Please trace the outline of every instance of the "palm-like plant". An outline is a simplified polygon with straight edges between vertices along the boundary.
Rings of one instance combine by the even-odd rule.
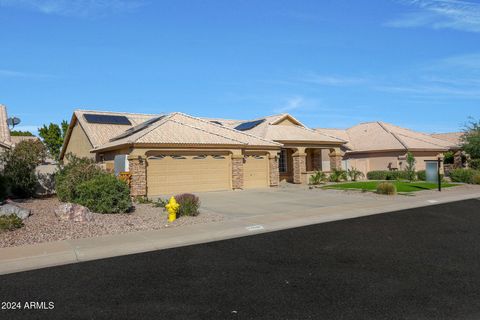
[[[339,169],[333,169],[329,177],[329,181],[334,182],[339,182],[343,180],[347,180],[347,173],[345,170]]]
[[[350,168],[352,169],[348,169],[347,174],[349,178],[353,181],[357,181],[360,178],[364,177],[364,174],[360,171],[354,167]]]
[[[325,181],[326,181],[326,176],[325,172],[320,171],[316,171],[311,177],[310,175],[310,184],[315,185],[317,185]]]

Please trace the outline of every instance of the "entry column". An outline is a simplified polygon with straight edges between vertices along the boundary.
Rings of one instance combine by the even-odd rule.
[[[303,174],[306,173],[306,157],[305,148],[301,147],[297,147],[299,148],[296,148],[296,152],[292,155],[293,159],[293,183],[298,184],[304,183],[303,179],[302,178]]]

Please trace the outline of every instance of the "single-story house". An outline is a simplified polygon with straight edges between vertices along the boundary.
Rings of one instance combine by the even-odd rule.
[[[76,110],[73,114],[60,155],[60,159],[68,160],[65,156],[70,153],[83,157],[89,157],[115,171],[128,171],[131,178],[131,191],[134,196],[153,196],[184,192],[242,189],[277,186],[281,179],[297,183],[307,183],[309,173],[316,169],[323,170],[340,166],[341,157],[340,150],[345,141],[310,129],[288,114],[277,115],[253,120],[234,120],[198,118],[178,112],[167,114],[139,114],[80,110]]]
[[[359,124],[347,129],[334,129],[318,128],[317,131],[327,135],[333,136],[348,142],[342,146],[343,165],[344,169],[355,168],[359,170],[365,174],[370,171],[379,170],[401,170],[405,169],[407,152],[411,152],[416,158],[416,170],[425,170],[425,160],[435,160],[449,150],[458,150],[459,146],[457,141],[451,141],[443,139],[427,134],[404,128],[387,123],[386,122],[368,122]]]

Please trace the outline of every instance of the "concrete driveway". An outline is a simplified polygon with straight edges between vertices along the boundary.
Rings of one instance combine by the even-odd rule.
[[[308,187],[296,185],[287,185],[277,188],[269,188],[231,191],[211,192],[199,193],[203,210],[222,214],[227,218],[241,218],[284,213],[300,213],[310,209],[338,206],[340,204],[345,205],[378,200],[378,196],[370,193],[364,194],[357,192],[347,192],[335,190],[309,189]],[[383,201],[388,198],[382,197]],[[390,198],[393,202],[395,198]]]

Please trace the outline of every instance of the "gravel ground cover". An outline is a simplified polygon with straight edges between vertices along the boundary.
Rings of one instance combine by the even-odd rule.
[[[168,223],[167,218],[167,213],[161,208],[155,207],[150,204],[135,204],[135,210],[127,214],[94,214],[94,221],[82,223],[67,221],[59,221],[55,215],[54,210],[61,202],[55,197],[54,198],[19,200],[13,203],[18,206],[32,210],[32,215],[24,221],[25,225],[23,228],[12,231],[0,232],[0,247],[7,247],[61,240],[85,238],[118,233],[123,233],[142,230],[154,230],[194,224],[220,221],[224,219],[222,215],[209,212],[202,212],[196,217],[181,217],[172,223]]]

